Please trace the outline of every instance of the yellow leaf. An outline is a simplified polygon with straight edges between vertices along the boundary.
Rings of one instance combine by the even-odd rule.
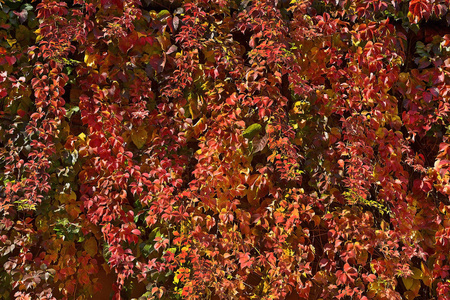
[[[419,269],[415,267],[414,267],[411,269],[413,272],[412,278],[414,279],[418,279],[419,280],[423,278],[423,272]]]
[[[141,32],[137,32],[138,39],[139,38],[144,37],[144,38],[148,36],[147,34]]]
[[[77,197],[76,196],[75,192],[73,191],[71,191],[69,196],[68,199],[70,202],[75,201]]]
[[[376,136],[381,139],[384,138],[385,134],[385,129],[384,127],[380,127],[376,132]]]
[[[56,199],[61,203],[63,204],[65,203],[69,203],[75,201],[77,197],[76,196],[75,192],[71,191],[69,194],[63,193],[56,195]]]
[[[148,135],[147,131],[143,128],[142,127],[134,131],[133,131],[131,135],[131,139],[138,149],[140,149],[145,145]]]
[[[191,94],[189,94],[187,98],[189,103],[189,111],[193,119],[196,119],[201,114],[199,102],[199,97]]]
[[[89,255],[93,257],[94,256],[97,254],[98,250],[97,246],[97,242],[95,238],[93,237],[92,237],[87,240],[86,240],[84,244],[84,248]]]
[[[96,65],[96,55],[94,54],[88,54],[87,51],[85,55],[84,62],[85,62],[87,66],[92,67]]]
[[[412,291],[408,291],[403,294],[403,298],[407,300],[411,300],[416,299],[414,298],[418,295],[416,294]]]
[[[400,73],[399,76],[399,81],[402,82],[406,82],[409,78],[409,73]]]
[[[83,133],[81,133],[77,136],[82,140],[85,141],[86,137],[87,136]]]
[[[402,278],[403,284],[404,284],[406,289],[409,290],[410,290],[413,285],[414,281],[415,280],[411,277],[404,277]]]
[[[129,143],[131,139],[131,132],[127,131],[126,131],[121,135],[124,140],[125,143]]]
[[[179,279],[178,276],[174,276],[173,282],[174,284],[178,284],[179,283]]]
[[[160,44],[162,49],[165,50],[166,50],[170,47],[171,43],[170,38],[167,36],[159,36],[156,38]]]
[[[410,290],[414,292],[417,295],[418,294],[421,287],[421,281],[416,279],[413,279],[413,283]]]
[[[11,46],[12,46],[18,41],[15,39],[7,39],[8,44]]]

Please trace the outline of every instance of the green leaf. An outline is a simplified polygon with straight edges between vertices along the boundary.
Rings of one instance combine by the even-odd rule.
[[[142,248],[142,252],[146,257],[150,255],[151,251],[152,253],[154,249],[153,246],[154,245],[149,244],[147,244]]]
[[[66,117],[70,119],[73,114],[80,111],[79,107],[77,106],[72,106],[74,107],[70,107],[66,112]]]
[[[161,11],[157,14],[157,18],[161,20],[162,19],[169,16],[170,14],[171,13],[167,10],[163,10]]]
[[[256,123],[255,123],[246,128],[242,134],[244,138],[251,139],[262,130],[262,126],[260,124]]]
[[[28,3],[25,3],[21,8],[26,10],[29,11],[33,10],[34,9],[32,5]]]

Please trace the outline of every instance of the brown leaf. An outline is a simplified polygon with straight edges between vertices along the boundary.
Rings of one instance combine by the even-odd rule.
[[[255,137],[252,142],[253,142],[253,153],[255,153],[259,152],[263,150],[267,144],[269,136],[267,134],[262,137],[258,136]]]

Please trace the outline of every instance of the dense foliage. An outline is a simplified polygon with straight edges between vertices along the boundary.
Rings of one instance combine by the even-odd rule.
[[[449,0],[343,0],[337,1],[287,0],[93,0],[21,2],[0,0],[0,266],[0,299],[22,299],[132,299],[286,299],[450,299],[450,26]]]

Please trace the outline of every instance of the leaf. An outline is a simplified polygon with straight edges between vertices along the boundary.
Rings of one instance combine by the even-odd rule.
[[[257,188],[252,188],[247,190],[247,200],[251,205],[255,205],[259,204],[259,202],[257,198]]]
[[[75,192],[74,191],[70,191],[70,193],[67,199],[70,203],[71,202],[76,201],[77,197]]]
[[[423,278],[423,274],[422,270],[421,270],[418,268],[414,267],[410,269],[414,272],[413,273],[412,277],[413,279],[417,279],[419,280]]]
[[[30,31],[26,26],[22,25],[20,25],[16,32],[15,38],[16,36],[17,41],[24,41],[28,42],[31,36],[31,32]]]
[[[131,136],[131,138],[133,142],[138,149],[142,149],[146,142],[148,135],[147,131],[144,128],[140,127],[140,128],[134,131],[132,131]]]
[[[403,277],[402,280],[404,285],[407,290],[410,290],[414,283],[414,279],[411,277]]]
[[[262,126],[260,124],[256,123],[253,124],[246,128],[242,134],[244,138],[251,139],[262,130]]]
[[[28,11],[32,11],[34,8],[31,4],[27,3],[26,3],[22,5],[21,8]]]
[[[88,67],[95,67],[97,62],[96,59],[97,59],[96,54],[90,54],[87,52],[86,51],[84,61]]]
[[[347,280],[347,276],[342,270],[338,270],[336,273],[337,278],[336,283],[338,285],[342,284],[346,284]]]
[[[73,106],[71,107],[67,110],[66,111],[66,117],[70,119],[74,113],[76,113],[80,111],[80,108],[77,106]]]
[[[162,20],[165,18],[169,17],[170,16],[170,12],[167,10],[162,10],[157,14],[156,18],[157,16],[157,19]]]
[[[413,283],[410,289],[412,291],[416,294],[418,294],[420,290],[421,286],[421,281],[417,279],[413,279]]]
[[[417,294],[412,291],[407,291],[404,293],[403,294],[404,299],[408,300],[412,300],[416,298]]]
[[[97,254],[98,251],[97,242],[95,238],[96,237],[92,237],[88,239],[84,242],[84,248],[89,255],[93,257]]]
[[[172,20],[173,27],[175,31],[178,29],[180,21],[178,17],[176,16],[174,16]]]
[[[87,140],[86,139],[86,136],[83,132],[79,134],[78,137],[83,141]]]
[[[251,267],[253,263],[253,259],[251,259],[250,255],[247,253],[240,253],[239,256],[239,262],[241,266],[241,268]]]
[[[253,148],[252,153],[256,153],[262,151],[265,147],[267,145],[268,139],[268,134],[264,135],[266,136],[260,137],[258,136],[254,138],[252,142]]]
[[[151,244],[147,244],[143,247],[142,252],[146,257],[150,255],[149,254],[155,249],[153,249],[153,245]]]
[[[169,55],[177,51],[177,46],[175,45],[171,45],[167,51],[166,52],[167,55]]]
[[[195,136],[197,136],[201,133],[205,131],[207,128],[207,123],[206,125],[207,120],[205,116],[202,116],[193,127],[194,132]]]
[[[4,57],[5,59],[8,63],[8,64],[12,66],[13,65],[14,65],[17,60],[16,57],[12,56],[6,56]]]
[[[13,13],[17,16],[18,16],[20,23],[23,23],[27,20],[28,16],[28,10],[24,9],[20,12],[13,11],[15,12]]]

